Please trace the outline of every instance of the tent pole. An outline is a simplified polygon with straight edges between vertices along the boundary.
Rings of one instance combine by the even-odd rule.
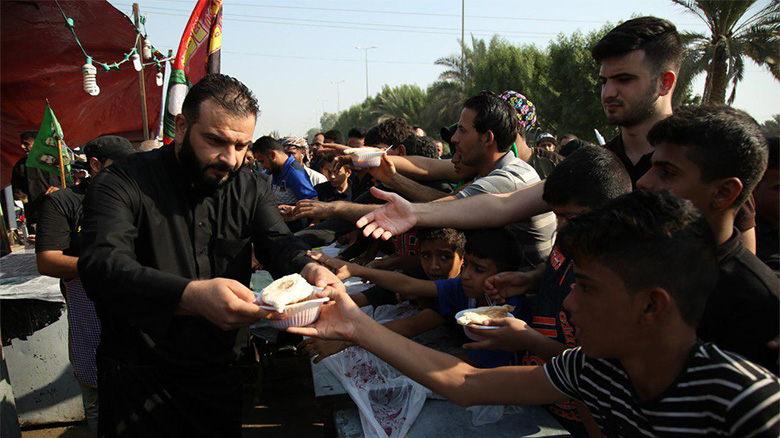
[[[144,140],[149,140],[150,138],[148,123],[147,107],[146,102],[146,95],[144,75],[143,58],[141,61],[141,69],[139,72],[139,78],[140,92],[142,103],[142,112],[143,124]],[[139,3],[133,3],[133,10],[135,26],[137,30],[140,29],[140,18]],[[137,52],[140,57],[142,53],[142,47],[143,41],[139,37],[138,41]]]

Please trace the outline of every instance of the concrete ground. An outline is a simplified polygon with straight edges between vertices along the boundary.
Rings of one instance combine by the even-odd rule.
[[[247,366],[244,373],[245,386],[243,436],[247,438],[279,438],[324,437],[323,420],[323,413],[314,400],[311,372],[308,359],[297,356],[292,357],[276,358],[269,364],[268,359],[262,359],[263,371],[260,375],[255,368]],[[89,429],[83,424],[70,424],[23,430],[22,438],[92,438]],[[262,381],[262,388],[257,388],[258,375]]]

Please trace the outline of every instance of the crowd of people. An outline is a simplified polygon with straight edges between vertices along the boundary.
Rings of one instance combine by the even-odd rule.
[[[780,255],[780,186],[778,138],[765,138],[754,119],[742,111],[726,106],[671,106],[682,57],[681,37],[672,22],[640,16],[615,27],[593,47],[606,119],[621,131],[605,145],[593,145],[570,133],[533,135],[538,108],[524,95],[511,89],[479,93],[463,102],[459,120],[433,138],[407,120],[392,117],[371,127],[319,133],[309,140],[298,136],[252,138],[259,110],[255,96],[238,79],[211,73],[191,88],[178,115],[174,142],[140,154],[123,137],[101,136],[82,147],[90,177],[77,186],[58,190],[41,189],[41,176],[14,170],[14,190],[27,197],[35,228],[38,272],[62,279],[70,313],[73,368],[82,385],[88,420],[98,436],[241,436],[241,380],[235,365],[251,322],[282,316],[259,308],[248,285],[253,270],[264,268],[275,277],[298,272],[330,298],[313,326],[289,328],[290,333],[307,336],[297,348],[317,362],[353,346],[365,348],[412,379],[460,405],[541,404],[574,436],[693,436],[776,437],[780,435]],[[447,355],[407,339],[435,327],[454,324],[455,312],[504,301],[512,305],[514,318],[490,320],[498,329],[480,332],[482,340],[465,343],[463,355]],[[359,308],[400,302],[420,306],[419,314],[380,325]],[[355,167],[346,149],[366,146],[385,151],[377,167]],[[348,295],[341,280],[355,276],[374,285],[362,293]],[[346,247],[337,258],[311,249],[335,243]]]

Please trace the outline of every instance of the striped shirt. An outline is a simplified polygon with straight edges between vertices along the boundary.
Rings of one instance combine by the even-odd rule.
[[[548,379],[561,392],[586,404],[606,437],[682,437],[703,436],[752,437],[780,437],[780,380],[768,371],[732,353],[725,352],[713,344],[697,344],[677,380],[661,395],[653,400],[640,401],[634,391],[627,373],[617,360],[594,359],[586,356],[579,347],[566,351],[546,364],[545,369]]]

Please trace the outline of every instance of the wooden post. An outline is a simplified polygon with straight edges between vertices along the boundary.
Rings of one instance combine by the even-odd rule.
[[[150,138],[148,124],[148,120],[146,100],[146,96],[144,74],[142,51],[142,47],[143,41],[140,37],[136,48],[139,56],[141,56],[141,69],[139,72],[140,93],[142,102],[142,114],[143,124],[144,140],[149,140]],[[138,3],[133,3],[133,8],[134,20],[136,29],[140,29],[140,12]]]
[[[59,158],[59,163],[61,182],[61,188],[66,188],[66,182],[64,168],[64,164],[62,146],[62,142],[58,135],[57,143]]]

